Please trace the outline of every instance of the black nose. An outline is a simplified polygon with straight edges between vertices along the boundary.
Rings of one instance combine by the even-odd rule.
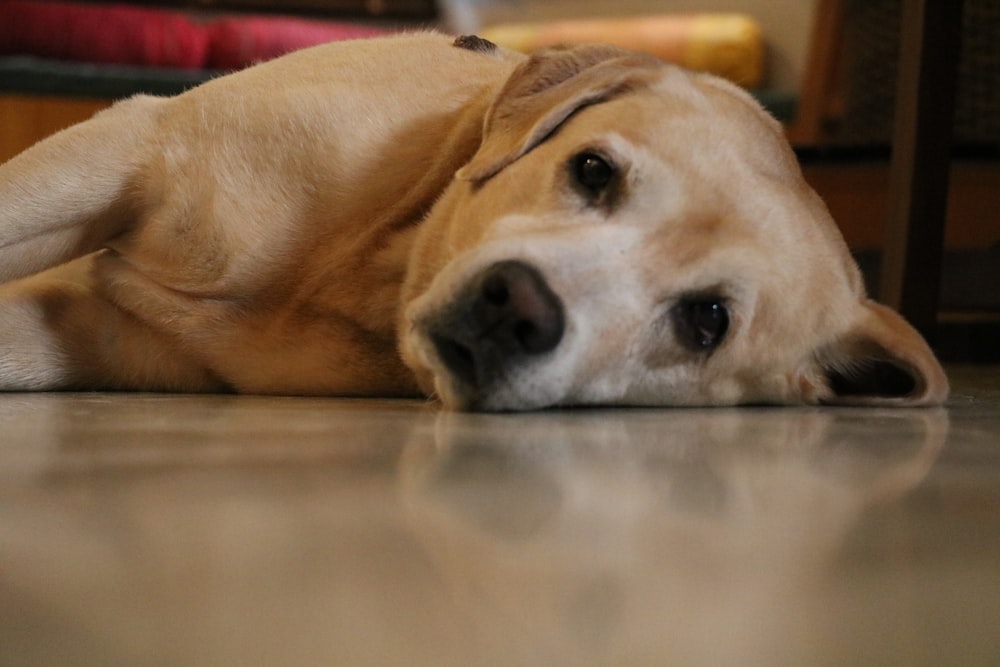
[[[500,377],[514,365],[551,351],[559,345],[564,333],[564,313],[562,303],[537,269],[523,262],[510,260],[496,263],[478,274],[462,292],[447,313],[432,328],[431,337],[441,359],[451,372],[467,384],[483,387]]]

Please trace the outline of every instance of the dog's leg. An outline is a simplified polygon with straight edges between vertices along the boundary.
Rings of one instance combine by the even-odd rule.
[[[88,256],[36,275],[4,285],[0,297],[0,391],[79,389],[223,391],[228,388],[181,348],[177,341],[139,321],[106,298],[92,274],[93,256]]]
[[[119,103],[89,120],[53,135],[0,166],[0,283],[26,276],[98,249],[104,242],[120,233],[133,215],[134,180],[154,135],[155,112],[162,100],[149,97],[136,97]]]

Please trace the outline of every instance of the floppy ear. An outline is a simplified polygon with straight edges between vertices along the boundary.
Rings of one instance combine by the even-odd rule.
[[[500,91],[485,117],[483,140],[478,151],[467,165],[457,172],[456,178],[477,182],[485,181],[543,141],[574,113],[583,107],[605,101],[643,82],[649,81],[662,63],[654,57],[631,52],[607,45],[592,44],[574,47],[557,47],[537,52],[517,68]]]
[[[827,390],[821,402],[834,405],[868,405],[919,406],[940,404],[947,398],[949,390],[948,380],[940,364],[920,334],[895,311],[867,299],[862,305],[862,312],[855,326],[841,338],[818,352],[817,357]]]
[[[144,96],[124,101],[86,121],[55,134],[0,165],[0,282],[26,276],[98,249],[109,239],[121,232],[132,216],[135,177],[143,150],[148,149],[153,133],[154,109],[161,100]]]

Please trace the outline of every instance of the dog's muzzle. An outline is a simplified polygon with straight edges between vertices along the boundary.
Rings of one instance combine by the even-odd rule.
[[[428,328],[428,335],[442,363],[467,393],[481,394],[508,378],[511,372],[526,363],[536,361],[556,348],[562,340],[565,328],[564,308],[558,297],[535,267],[520,261],[510,260],[493,264],[474,276],[451,303],[433,319]]]

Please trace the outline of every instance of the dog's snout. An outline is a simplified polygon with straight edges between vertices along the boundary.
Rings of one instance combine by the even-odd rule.
[[[439,356],[448,369],[465,383],[481,387],[498,377],[512,364],[554,350],[562,339],[565,327],[563,304],[537,269],[523,262],[510,260],[494,264],[477,275],[431,334]]]

